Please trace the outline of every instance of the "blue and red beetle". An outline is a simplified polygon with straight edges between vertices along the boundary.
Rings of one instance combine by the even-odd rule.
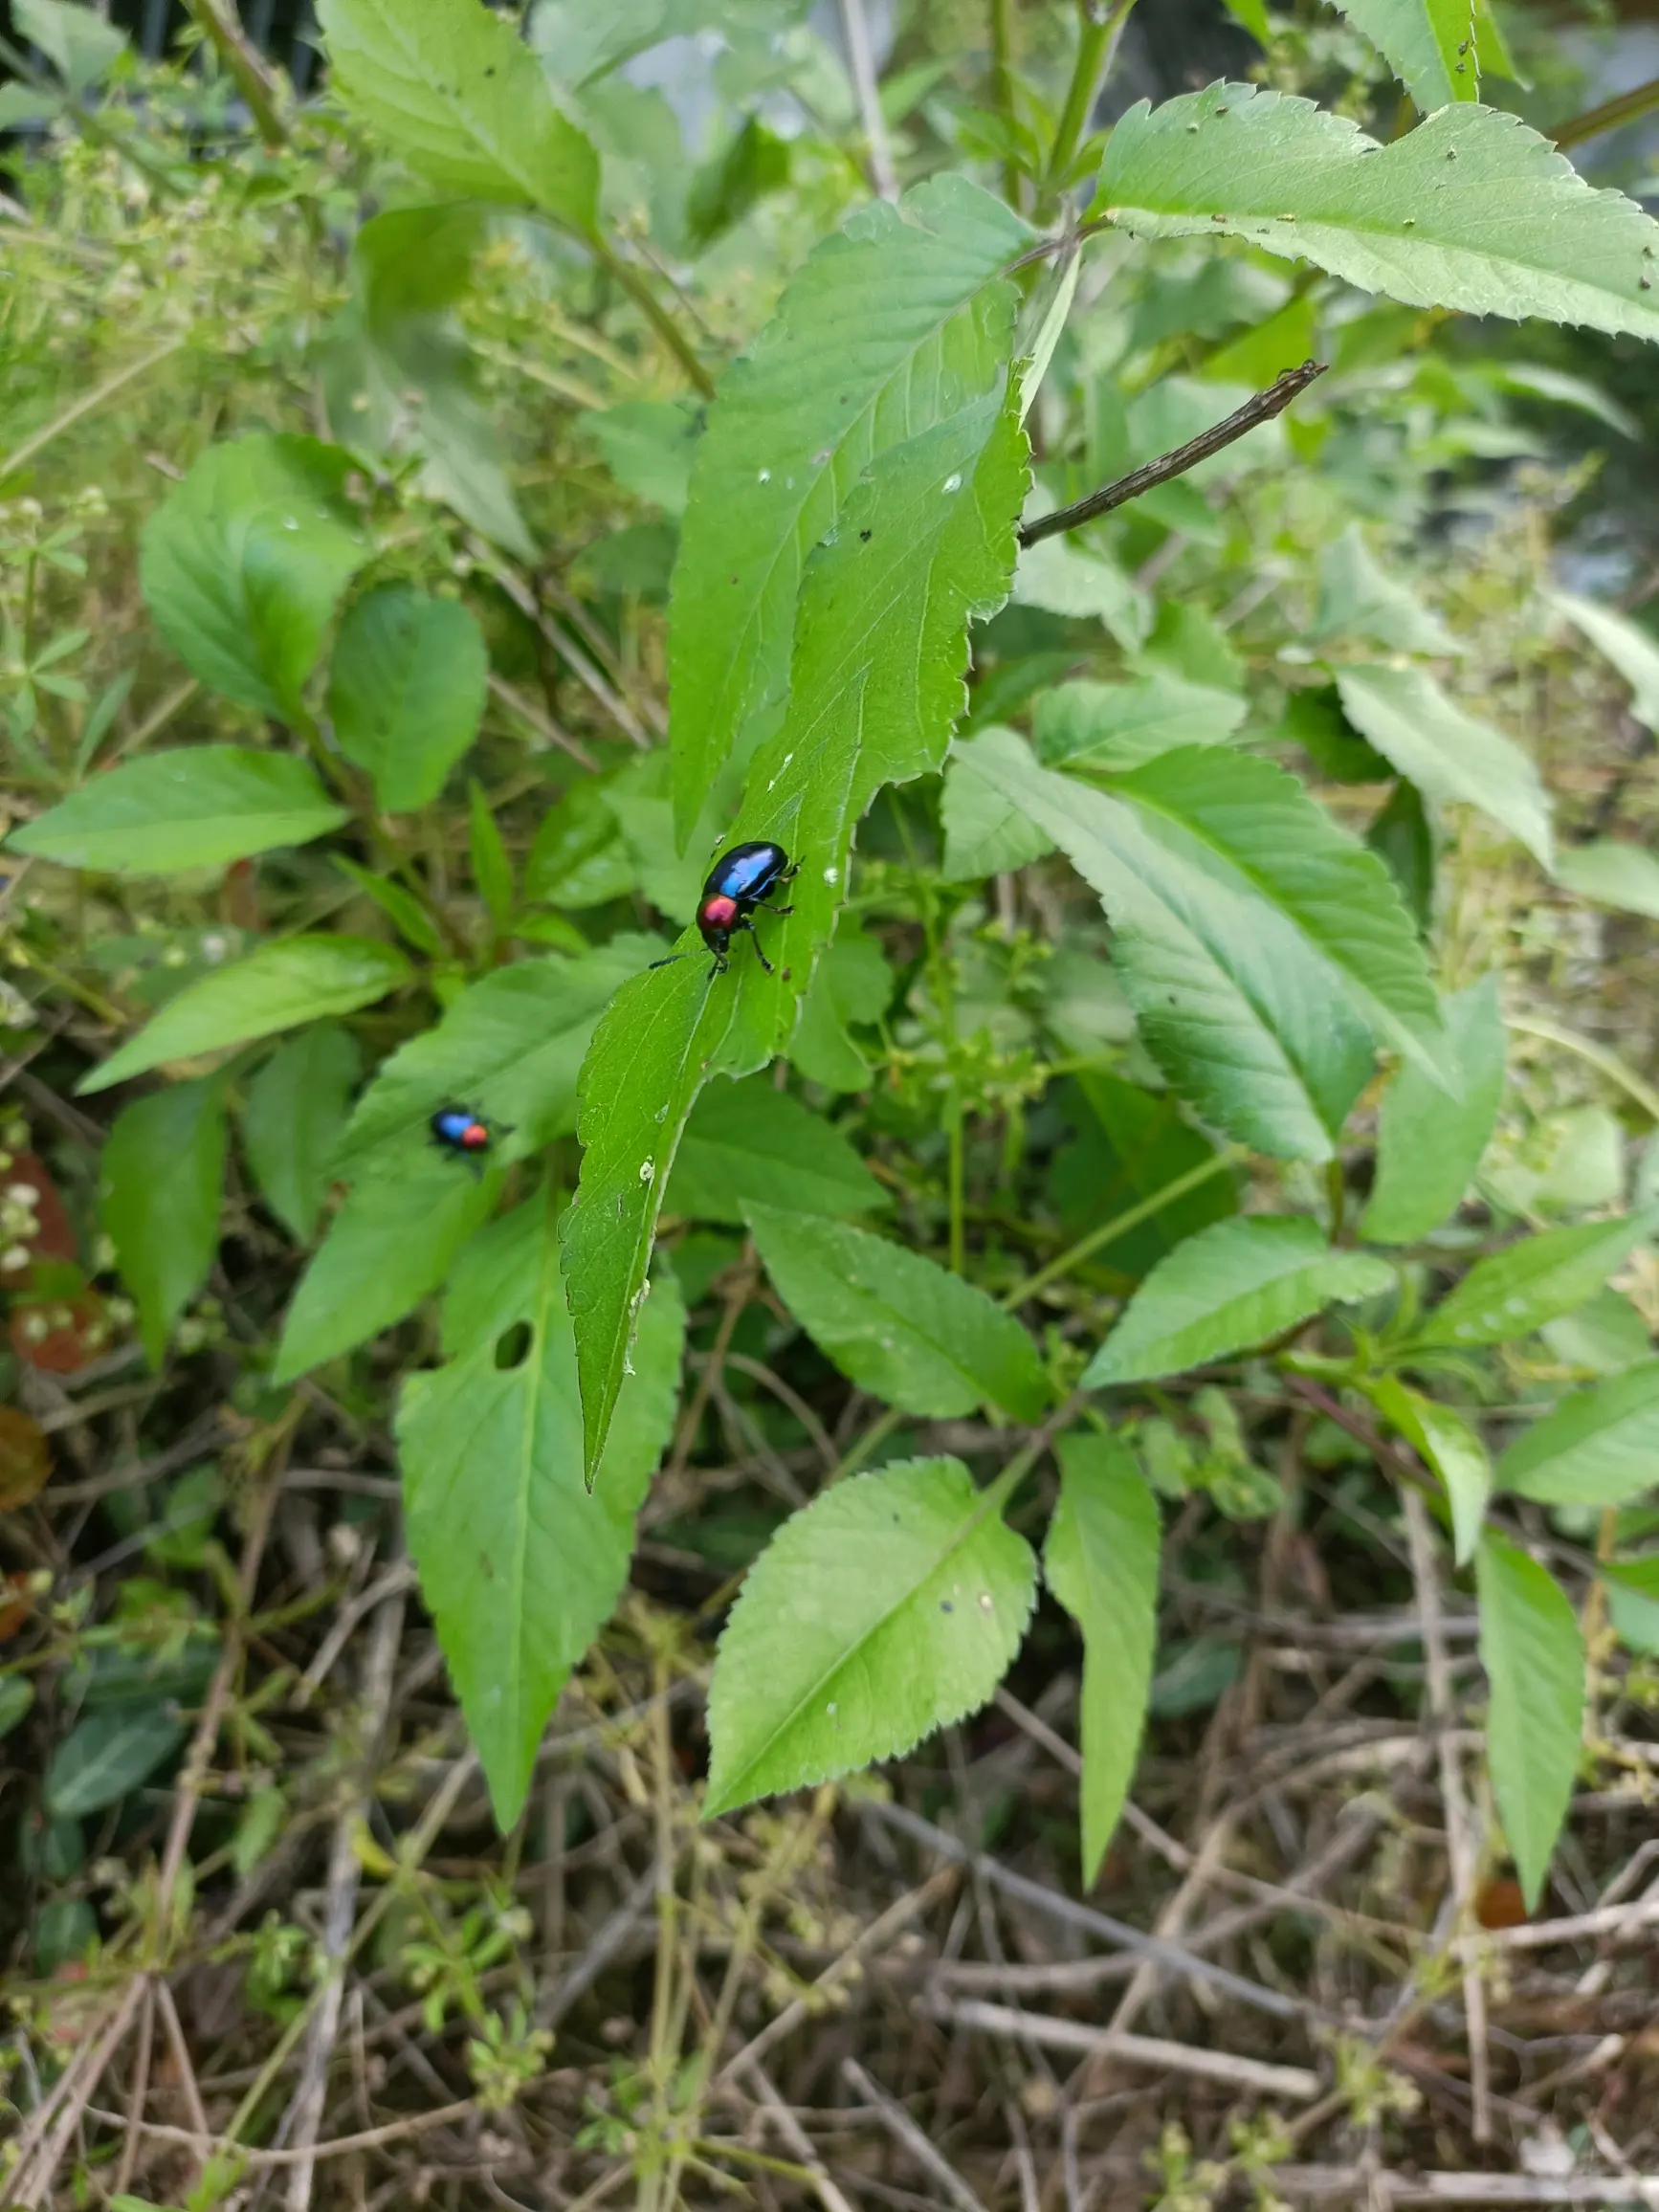
[[[771,905],[768,895],[789,882],[798,872],[782,847],[766,840],[741,844],[724,854],[716,864],[705,882],[695,918],[705,944],[714,956],[713,975],[726,971],[731,938],[740,931],[747,931],[754,940],[757,957],[768,975],[774,970],[761,947],[752,918],[758,910],[781,917],[792,914],[792,907]],[[660,968],[687,956],[680,954],[652,964]]]
[[[429,1125],[433,1141],[441,1148],[468,1161],[476,1173],[480,1172],[482,1159],[498,1136],[511,1133],[509,1125],[494,1125],[483,1116],[465,1106],[450,1104],[441,1107],[431,1115]]]

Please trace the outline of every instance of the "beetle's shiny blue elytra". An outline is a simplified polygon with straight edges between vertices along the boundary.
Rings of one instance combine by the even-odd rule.
[[[796,873],[783,848],[766,840],[740,844],[721,856],[708,874],[696,914],[697,926],[714,958],[714,975],[725,971],[732,935],[746,930],[754,940],[757,957],[767,973],[773,972],[754,932],[752,917],[757,910],[784,917],[794,910],[769,904],[769,894],[788,882]],[[655,967],[672,964],[672,960],[652,963]]]
[[[465,1156],[475,1156],[487,1150],[492,1139],[492,1131],[484,1118],[467,1107],[449,1105],[439,1109],[431,1117],[430,1127],[433,1139],[441,1147]]]

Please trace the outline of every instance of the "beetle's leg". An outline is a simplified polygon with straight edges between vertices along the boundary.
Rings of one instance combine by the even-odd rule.
[[[767,959],[761,945],[758,933],[754,931],[752,920],[748,916],[743,916],[736,926],[747,931],[754,944],[757,957],[765,972],[770,975],[775,972],[771,963]]]
[[[753,902],[757,910],[780,917],[790,916],[794,911],[793,906],[774,906],[764,899],[759,899]]]

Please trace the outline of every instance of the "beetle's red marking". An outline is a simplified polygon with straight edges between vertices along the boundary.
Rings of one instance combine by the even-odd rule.
[[[699,909],[698,919],[700,925],[719,929],[730,929],[738,918],[739,910],[737,901],[729,896],[716,895],[705,899]]]
[[[486,1125],[476,1120],[468,1124],[461,1133],[459,1141],[464,1148],[471,1150],[483,1150],[490,1142],[490,1133]]]

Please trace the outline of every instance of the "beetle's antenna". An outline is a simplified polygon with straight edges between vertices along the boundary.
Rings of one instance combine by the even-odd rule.
[[[690,957],[687,953],[680,953],[648,964],[650,970],[659,969]]]

